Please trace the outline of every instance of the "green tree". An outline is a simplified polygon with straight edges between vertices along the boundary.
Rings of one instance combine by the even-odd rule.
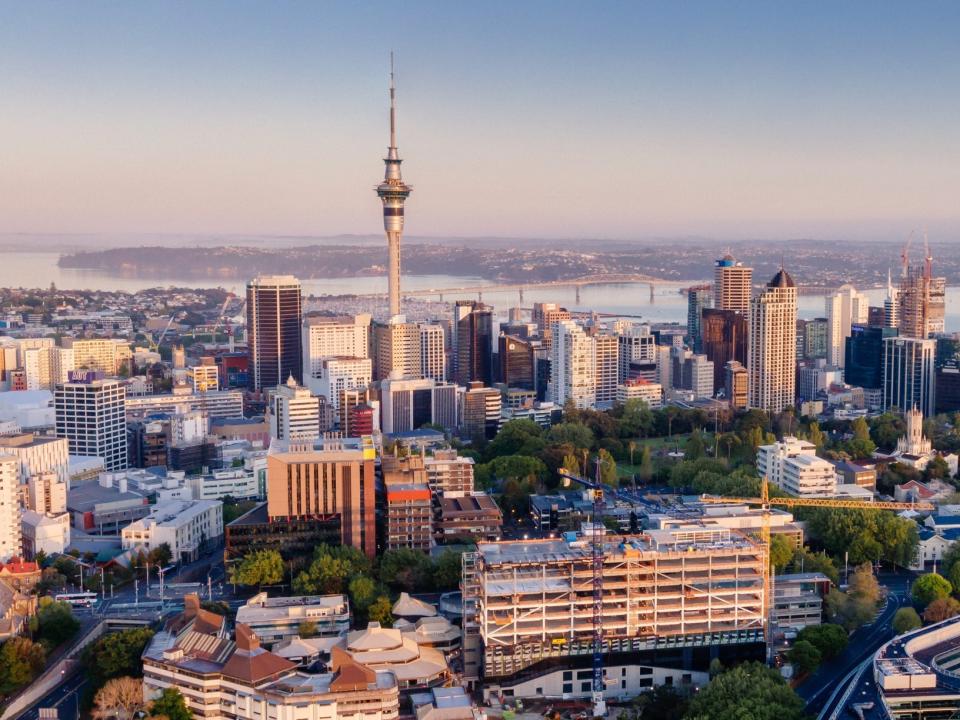
[[[775,572],[780,573],[784,572],[788,564],[793,558],[795,548],[793,546],[783,534],[773,534],[770,539],[770,560]]]
[[[83,666],[86,668],[94,688],[102,687],[109,679],[126,676],[138,677],[142,676],[142,667],[141,656],[154,634],[153,630],[146,628],[132,628],[117,632],[105,634],[84,649],[81,657]]]
[[[375,582],[370,577],[359,575],[350,580],[348,587],[348,592],[354,613],[361,617],[365,617],[369,606],[374,602],[377,592],[377,587]]]
[[[809,642],[819,651],[823,660],[830,660],[840,655],[848,644],[848,633],[840,626],[833,623],[804,627],[797,635],[797,639]]]
[[[692,461],[705,457],[705,444],[702,435],[698,429],[694,429],[687,441],[684,449],[685,459]]]
[[[647,437],[653,432],[655,424],[654,415],[645,401],[640,399],[630,399],[624,403],[620,420],[620,435],[627,438],[642,437]]]
[[[950,469],[946,461],[941,456],[937,455],[932,458],[923,471],[923,476],[925,480],[938,479],[944,479],[949,478],[950,473]]]
[[[642,482],[649,483],[654,474],[654,469],[652,460],[650,446],[644,445],[641,451],[639,470],[639,476]]]
[[[462,553],[450,550],[444,552],[438,557],[434,563],[434,578],[436,589],[440,591],[455,590],[459,587],[462,577]]]
[[[161,693],[150,705],[149,714],[154,717],[164,717],[170,720],[193,720],[193,715],[187,706],[184,698],[178,689],[171,687],[166,687]]]
[[[877,447],[871,438],[869,427],[865,419],[861,417],[855,419],[851,425],[853,437],[845,446],[848,453],[854,458],[863,458],[870,457],[875,451]]]
[[[422,552],[407,547],[388,551],[381,556],[380,567],[380,575],[381,581],[393,587],[408,591],[433,589],[432,565],[429,557]]]
[[[572,452],[564,455],[562,467],[565,470],[570,473],[577,474],[582,474],[581,462]]]
[[[827,440],[826,434],[821,430],[818,422],[815,421],[810,423],[810,425],[807,437],[808,441],[817,447],[818,450],[825,447]]]
[[[611,454],[605,449],[600,449],[598,453],[598,458],[600,466],[600,479],[603,484],[610,486],[616,487],[618,483],[617,464]]]
[[[935,600],[948,597],[951,593],[953,588],[951,584],[948,580],[937,573],[928,573],[920,576],[915,580],[911,588],[911,594],[915,603],[923,607],[925,607]]]
[[[923,619],[928,622],[933,623],[942,621],[960,614],[960,602],[951,597],[933,600],[926,608],[923,614]]]
[[[392,615],[392,605],[388,597],[384,596],[380,596],[368,609],[368,617],[370,622],[378,622],[383,627],[391,627],[393,623],[394,619]]]
[[[6,696],[29,684],[43,671],[46,654],[42,645],[24,637],[12,636],[0,646],[0,696]]]
[[[38,635],[41,641],[51,649],[55,648],[73,637],[79,630],[80,624],[74,616],[70,605],[65,602],[57,602],[47,598],[41,598],[37,618]]]
[[[172,551],[168,543],[162,543],[162,544],[151,550],[149,554],[150,563],[155,566],[166,566],[172,561]]]
[[[787,684],[778,672],[760,663],[744,663],[717,676],[692,699],[686,720],[713,720],[724,718],[743,720],[801,720],[804,716],[804,702]]]
[[[822,657],[821,653],[811,642],[804,640],[797,640],[787,654],[787,658],[801,674],[808,674],[814,671],[820,664]]]
[[[897,610],[892,621],[892,626],[896,634],[899,635],[921,627],[923,622],[914,608],[910,607],[905,607]]]
[[[642,720],[682,720],[686,714],[689,707],[689,699],[674,687],[665,685],[658,685],[651,691],[642,693],[634,699],[633,706],[637,709]]]
[[[510,420],[502,426],[487,448],[485,454],[488,459],[516,454],[531,455],[536,455],[543,449],[546,443],[543,437],[543,429],[535,422],[528,419]]]
[[[498,457],[491,461],[490,466],[493,476],[501,480],[508,480],[527,481],[532,483],[540,480],[546,475],[546,467],[540,459],[533,457],[521,455],[511,455],[513,456]]]
[[[839,571],[832,559],[825,552],[814,553],[805,547],[795,550],[788,570],[793,573],[808,572],[820,572],[827,576],[835,586],[839,581]]]
[[[229,581],[234,584],[248,586],[257,586],[259,590],[265,585],[275,585],[283,581],[284,573],[283,560],[278,550],[266,549],[251,552],[244,556],[241,561],[230,566],[229,571]]]
[[[340,594],[345,592],[349,578],[359,575],[371,576],[371,567],[369,559],[359,550],[348,546],[333,546],[322,544],[315,548],[313,558],[307,568],[298,574],[293,583],[294,591],[301,594]]]
[[[593,433],[589,428],[580,423],[567,422],[563,422],[552,426],[549,431],[547,437],[548,441],[557,444],[571,444],[574,448],[585,449],[589,449],[593,447],[595,441]]]

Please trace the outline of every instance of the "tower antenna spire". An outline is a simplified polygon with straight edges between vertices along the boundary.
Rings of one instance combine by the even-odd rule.
[[[390,57],[390,86],[389,90],[390,102],[390,142],[389,149],[390,153],[389,157],[396,160],[397,154],[396,125],[395,77],[394,60],[394,54],[391,50]]]

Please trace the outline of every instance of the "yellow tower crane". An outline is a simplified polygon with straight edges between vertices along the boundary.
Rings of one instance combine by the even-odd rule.
[[[700,499],[703,503],[714,504],[744,504],[761,506],[761,534],[760,541],[763,557],[763,608],[764,628],[768,644],[770,641],[770,609],[772,586],[770,563],[770,515],[772,506],[785,507],[820,507],[842,509],[891,510],[935,510],[934,505],[924,502],[911,502],[867,501],[824,498],[770,497],[767,478],[761,480],[761,497],[732,497],[703,495]]]

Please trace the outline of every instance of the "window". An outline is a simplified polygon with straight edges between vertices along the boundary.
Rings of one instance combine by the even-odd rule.
[[[573,684],[571,683],[564,683],[562,687],[562,690],[563,694],[572,694],[573,690]]]
[[[674,679],[672,675],[669,675],[664,678],[664,685],[669,686],[673,686],[673,679]]]
[[[587,693],[591,691],[592,683],[588,682],[582,682],[581,685],[581,692]]]

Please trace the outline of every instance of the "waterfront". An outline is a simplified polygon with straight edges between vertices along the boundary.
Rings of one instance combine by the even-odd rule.
[[[530,307],[534,302],[555,302],[570,309],[636,316],[651,322],[686,322],[686,298],[673,286],[656,287],[652,297],[646,283],[618,283],[580,287],[579,292],[573,287],[525,288],[522,303],[518,292],[492,289],[483,293],[483,299],[503,314],[512,306]],[[207,280],[121,276],[95,271],[58,267],[59,254],[50,252],[0,252],[0,287],[48,287],[52,281],[60,289],[124,291],[133,292],[147,288],[171,286],[194,288],[221,287],[242,295],[245,283],[233,279]],[[303,279],[304,294],[313,295],[372,294],[386,291],[386,276]],[[494,283],[477,277],[438,275],[413,276],[405,274],[402,286],[408,290],[428,290],[432,288],[490,285]],[[946,329],[950,332],[960,331],[960,287],[952,287],[947,290]],[[824,295],[804,294],[798,298],[798,313],[801,318],[824,316]],[[866,291],[872,305],[882,305],[885,290],[874,288]],[[445,295],[442,300],[449,302],[462,298],[477,299],[477,295]]]

